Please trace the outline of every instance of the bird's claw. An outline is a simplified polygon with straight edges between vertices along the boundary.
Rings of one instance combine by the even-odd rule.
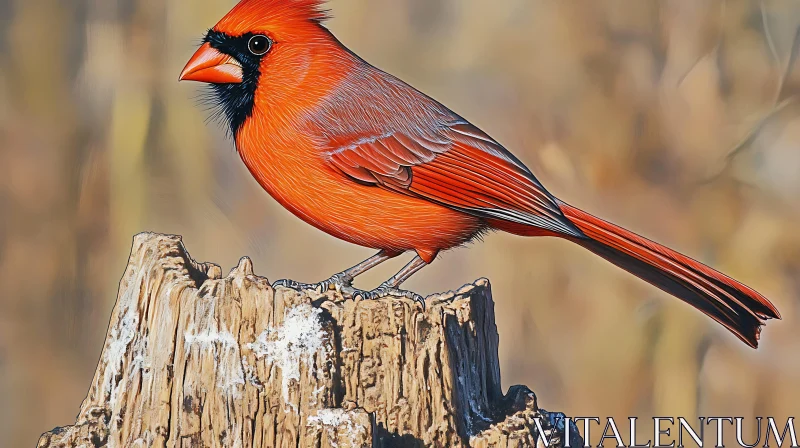
[[[274,288],[278,287],[282,287],[290,289],[300,290],[309,289],[313,288],[313,285],[298,282],[293,280],[287,279],[281,279],[273,282],[272,287]]]
[[[287,279],[279,280],[273,283],[273,287],[283,287],[300,291],[307,290],[314,290],[323,293],[329,290],[335,290],[340,291],[345,288],[349,288],[352,284],[353,279],[349,276],[343,273],[339,273],[327,279],[315,284],[302,283],[292,280]]]
[[[348,291],[354,298],[360,298],[363,300],[376,300],[387,297],[398,298],[403,298],[410,299],[420,304],[423,310],[425,310],[426,305],[424,297],[411,291],[403,290],[393,287],[385,285],[382,285],[377,288],[370,291],[357,290],[352,288]]]
[[[339,273],[328,279],[315,284],[308,284],[286,279],[275,281],[272,287],[283,287],[299,291],[312,290],[323,293],[329,290],[336,290],[355,299],[360,298],[363,300],[376,300],[387,297],[411,299],[420,304],[423,310],[425,310],[425,299],[420,295],[411,291],[403,290],[384,284],[370,291],[366,291],[358,289],[352,287],[353,278],[343,273]]]

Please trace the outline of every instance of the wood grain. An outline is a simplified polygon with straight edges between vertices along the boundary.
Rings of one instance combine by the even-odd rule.
[[[50,431],[41,437],[38,447],[92,446],[239,447],[292,447],[435,446],[513,447],[540,444],[536,419],[553,447],[561,443],[548,414],[537,407],[535,396],[526,387],[514,386],[505,397],[501,390],[497,332],[489,282],[482,279],[457,291],[427,297],[427,310],[410,300],[388,298],[375,301],[355,301],[334,291],[298,291],[282,288],[273,289],[267,279],[254,275],[252,262],[244,257],[225,279],[219,266],[193,261],[177,236],[142,234],[135,237],[130,260],[122,280],[99,364],[75,425]]]

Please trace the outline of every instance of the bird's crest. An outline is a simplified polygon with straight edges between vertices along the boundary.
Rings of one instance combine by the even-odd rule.
[[[327,0],[242,0],[216,25],[215,29],[231,34],[241,34],[252,31],[254,27],[268,27],[277,25],[298,24],[303,22],[308,23],[320,24],[329,18],[329,11],[324,6]]]

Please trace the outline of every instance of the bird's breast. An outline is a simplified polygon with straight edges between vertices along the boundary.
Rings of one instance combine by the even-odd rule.
[[[324,152],[315,146],[314,139],[302,134],[283,131],[249,133],[245,126],[237,139],[237,148],[246,166],[262,187],[280,204],[302,220],[340,239],[368,247],[401,251],[417,249],[433,253],[459,245],[471,239],[485,224],[474,217],[422,199],[355,182],[334,169],[324,158]]]

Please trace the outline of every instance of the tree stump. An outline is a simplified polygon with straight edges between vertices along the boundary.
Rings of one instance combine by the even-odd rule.
[[[427,310],[410,300],[388,298],[375,301],[356,301],[335,291],[299,291],[272,287],[267,279],[254,275],[251,261],[246,258],[223,279],[218,265],[193,261],[178,237],[144,233],[135,237],[130,260],[122,280],[99,364],[75,425],[56,429],[42,435],[38,447],[90,446],[247,447],[477,446],[482,447],[563,446],[563,423],[538,408],[534,394],[519,385],[502,395],[498,357],[498,337],[489,283],[484,279],[455,291],[426,298]],[[580,446],[580,439],[573,439],[572,447]]]

